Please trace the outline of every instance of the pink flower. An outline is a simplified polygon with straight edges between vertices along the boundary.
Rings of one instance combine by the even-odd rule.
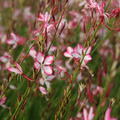
[[[89,114],[88,112],[84,107],[83,112],[83,116],[84,120],[93,120],[94,117],[93,108],[92,106],[89,111]]]
[[[9,34],[11,35],[11,38],[6,41],[8,43],[6,44],[13,45],[14,49],[18,44],[20,45],[24,44],[25,40],[26,39],[13,33]]]
[[[111,108],[110,107],[106,110],[104,120],[118,120],[116,118],[112,118],[111,115]]]
[[[21,67],[18,63],[15,63],[15,66],[17,67],[10,67],[6,68],[9,70],[7,71],[13,72],[22,76],[26,79],[30,81],[34,81],[33,80],[23,73],[23,71]]]
[[[40,13],[37,20],[43,23],[44,27],[45,28],[49,27],[50,13],[49,15],[47,11],[45,14],[42,14]]]
[[[46,89],[45,88],[41,86],[42,87],[39,87],[40,92],[45,95],[48,93]]]
[[[65,58],[66,57],[77,59],[81,61],[83,63],[81,64],[83,68],[84,65],[85,67],[87,63],[91,60],[92,60],[92,59],[91,55],[90,57],[91,47],[85,48],[81,45],[79,43],[74,49],[70,47],[67,48],[67,50],[64,54]]]
[[[73,56],[72,57],[73,49],[72,47],[67,47],[67,50],[64,54],[65,58],[66,57],[72,58]]]
[[[44,72],[45,74],[50,75],[53,73],[53,70],[51,66],[49,65],[53,63],[54,57],[55,56],[47,56],[45,59],[45,56],[40,52],[38,52],[38,54],[36,56],[34,65],[36,69],[39,69],[37,70],[41,69],[41,72]]]
[[[40,13],[37,20],[41,22],[42,23],[40,27],[42,27],[40,29],[45,36],[47,31],[47,35],[49,32],[50,36],[51,34],[55,29],[54,24],[55,26],[55,22],[53,25],[53,23],[50,19],[51,15],[47,12],[44,14],[42,14]]]
[[[15,66],[17,67],[10,67],[9,66],[8,71],[13,72],[17,74],[18,74],[22,75],[23,73],[21,66],[17,63],[15,63]]]
[[[92,60],[92,59],[91,55],[90,57],[91,47],[87,48],[83,48],[83,45],[82,47],[79,43],[74,49],[73,56],[74,58],[79,59],[81,60],[82,64],[80,65],[85,66],[86,66],[87,63],[91,60]]]
[[[46,24],[47,23],[49,22],[50,18],[50,13],[49,15],[47,11],[45,14],[42,14],[40,13],[37,20],[42,22]]]

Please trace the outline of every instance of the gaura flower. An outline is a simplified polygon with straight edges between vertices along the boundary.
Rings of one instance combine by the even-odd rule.
[[[69,47],[67,47],[67,50],[64,54],[65,58],[66,57],[77,59],[81,61],[82,62],[81,66],[84,67],[82,66],[86,66],[87,63],[91,60],[92,60],[92,59],[91,55],[90,57],[91,47],[85,48],[81,45],[79,43],[75,48]]]
[[[45,56],[40,52],[39,51],[35,59],[34,67],[39,70],[40,68],[41,70],[41,71],[48,75],[51,75],[53,72],[53,70],[51,66],[49,66],[53,63],[54,57],[55,56],[47,56],[45,59]]]
[[[51,75],[53,73],[53,69],[50,65],[53,63],[54,57],[55,56],[49,56],[45,57],[44,54],[43,54],[40,52],[37,53],[35,49],[33,48],[32,47],[29,53],[29,55],[33,57],[35,62],[34,63],[34,67],[38,70],[42,69],[41,70],[41,71],[44,75],[44,73],[47,75]]]

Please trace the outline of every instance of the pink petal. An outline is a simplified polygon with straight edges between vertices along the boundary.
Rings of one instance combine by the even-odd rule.
[[[84,120],[88,120],[88,114],[86,109],[84,107],[83,112],[83,114]]]
[[[45,65],[49,65],[52,64],[53,60],[54,60],[54,56],[47,56],[45,59],[44,63]]]
[[[43,87],[39,87],[39,91],[40,90],[42,94],[47,94],[48,93],[46,89]]]
[[[5,96],[1,98],[0,99],[0,105],[3,105],[6,101],[7,98]]]
[[[9,39],[5,42],[8,42],[6,43],[12,45],[16,43],[16,41],[12,39]]]
[[[38,52],[36,59],[36,60],[42,64],[44,60],[44,55],[40,52]]]
[[[65,57],[72,57],[73,48],[71,47],[67,47],[67,50],[64,54]]]
[[[94,115],[93,112],[93,107],[91,107],[89,113],[88,118],[90,119],[88,120],[93,120]]]
[[[51,66],[44,66],[43,68],[45,73],[48,75],[51,75],[53,73],[52,68]]]
[[[70,53],[66,52],[64,54],[65,57],[72,57],[72,55]]]
[[[68,53],[72,53],[73,52],[73,48],[71,47],[67,47],[67,51]]]
[[[21,76],[22,72],[18,70],[20,69],[18,69],[13,67],[9,67],[8,70],[11,72],[15,72],[13,73],[20,74]]]
[[[13,39],[15,39],[13,40],[17,39],[17,38],[16,34],[12,33],[10,34],[12,38]]]
[[[34,48],[33,46],[30,50],[29,55],[33,57],[34,58],[35,58],[37,53],[35,49]]]
[[[84,61],[88,61],[92,60],[92,57],[89,55],[87,55],[84,57]]]
[[[39,70],[41,66],[40,65],[37,61],[36,63],[35,61],[34,66],[37,70]]]
[[[21,66],[17,63],[15,63],[15,64],[19,71],[21,71],[22,74],[23,72]]]
[[[108,108],[105,114],[105,120],[111,120],[110,116],[111,110],[111,108]]]

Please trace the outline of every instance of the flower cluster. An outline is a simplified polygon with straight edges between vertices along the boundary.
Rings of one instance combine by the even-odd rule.
[[[81,66],[84,67],[85,67],[87,63],[91,60],[92,60],[92,59],[91,55],[90,57],[91,47],[85,48],[81,45],[79,43],[75,48],[69,47],[67,47],[67,50],[64,54],[65,57],[74,58],[72,59],[79,60],[81,62]]]

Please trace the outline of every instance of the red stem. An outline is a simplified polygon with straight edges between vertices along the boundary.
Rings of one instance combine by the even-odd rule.
[[[26,79],[30,81],[34,81],[26,75],[24,74],[21,75]]]

